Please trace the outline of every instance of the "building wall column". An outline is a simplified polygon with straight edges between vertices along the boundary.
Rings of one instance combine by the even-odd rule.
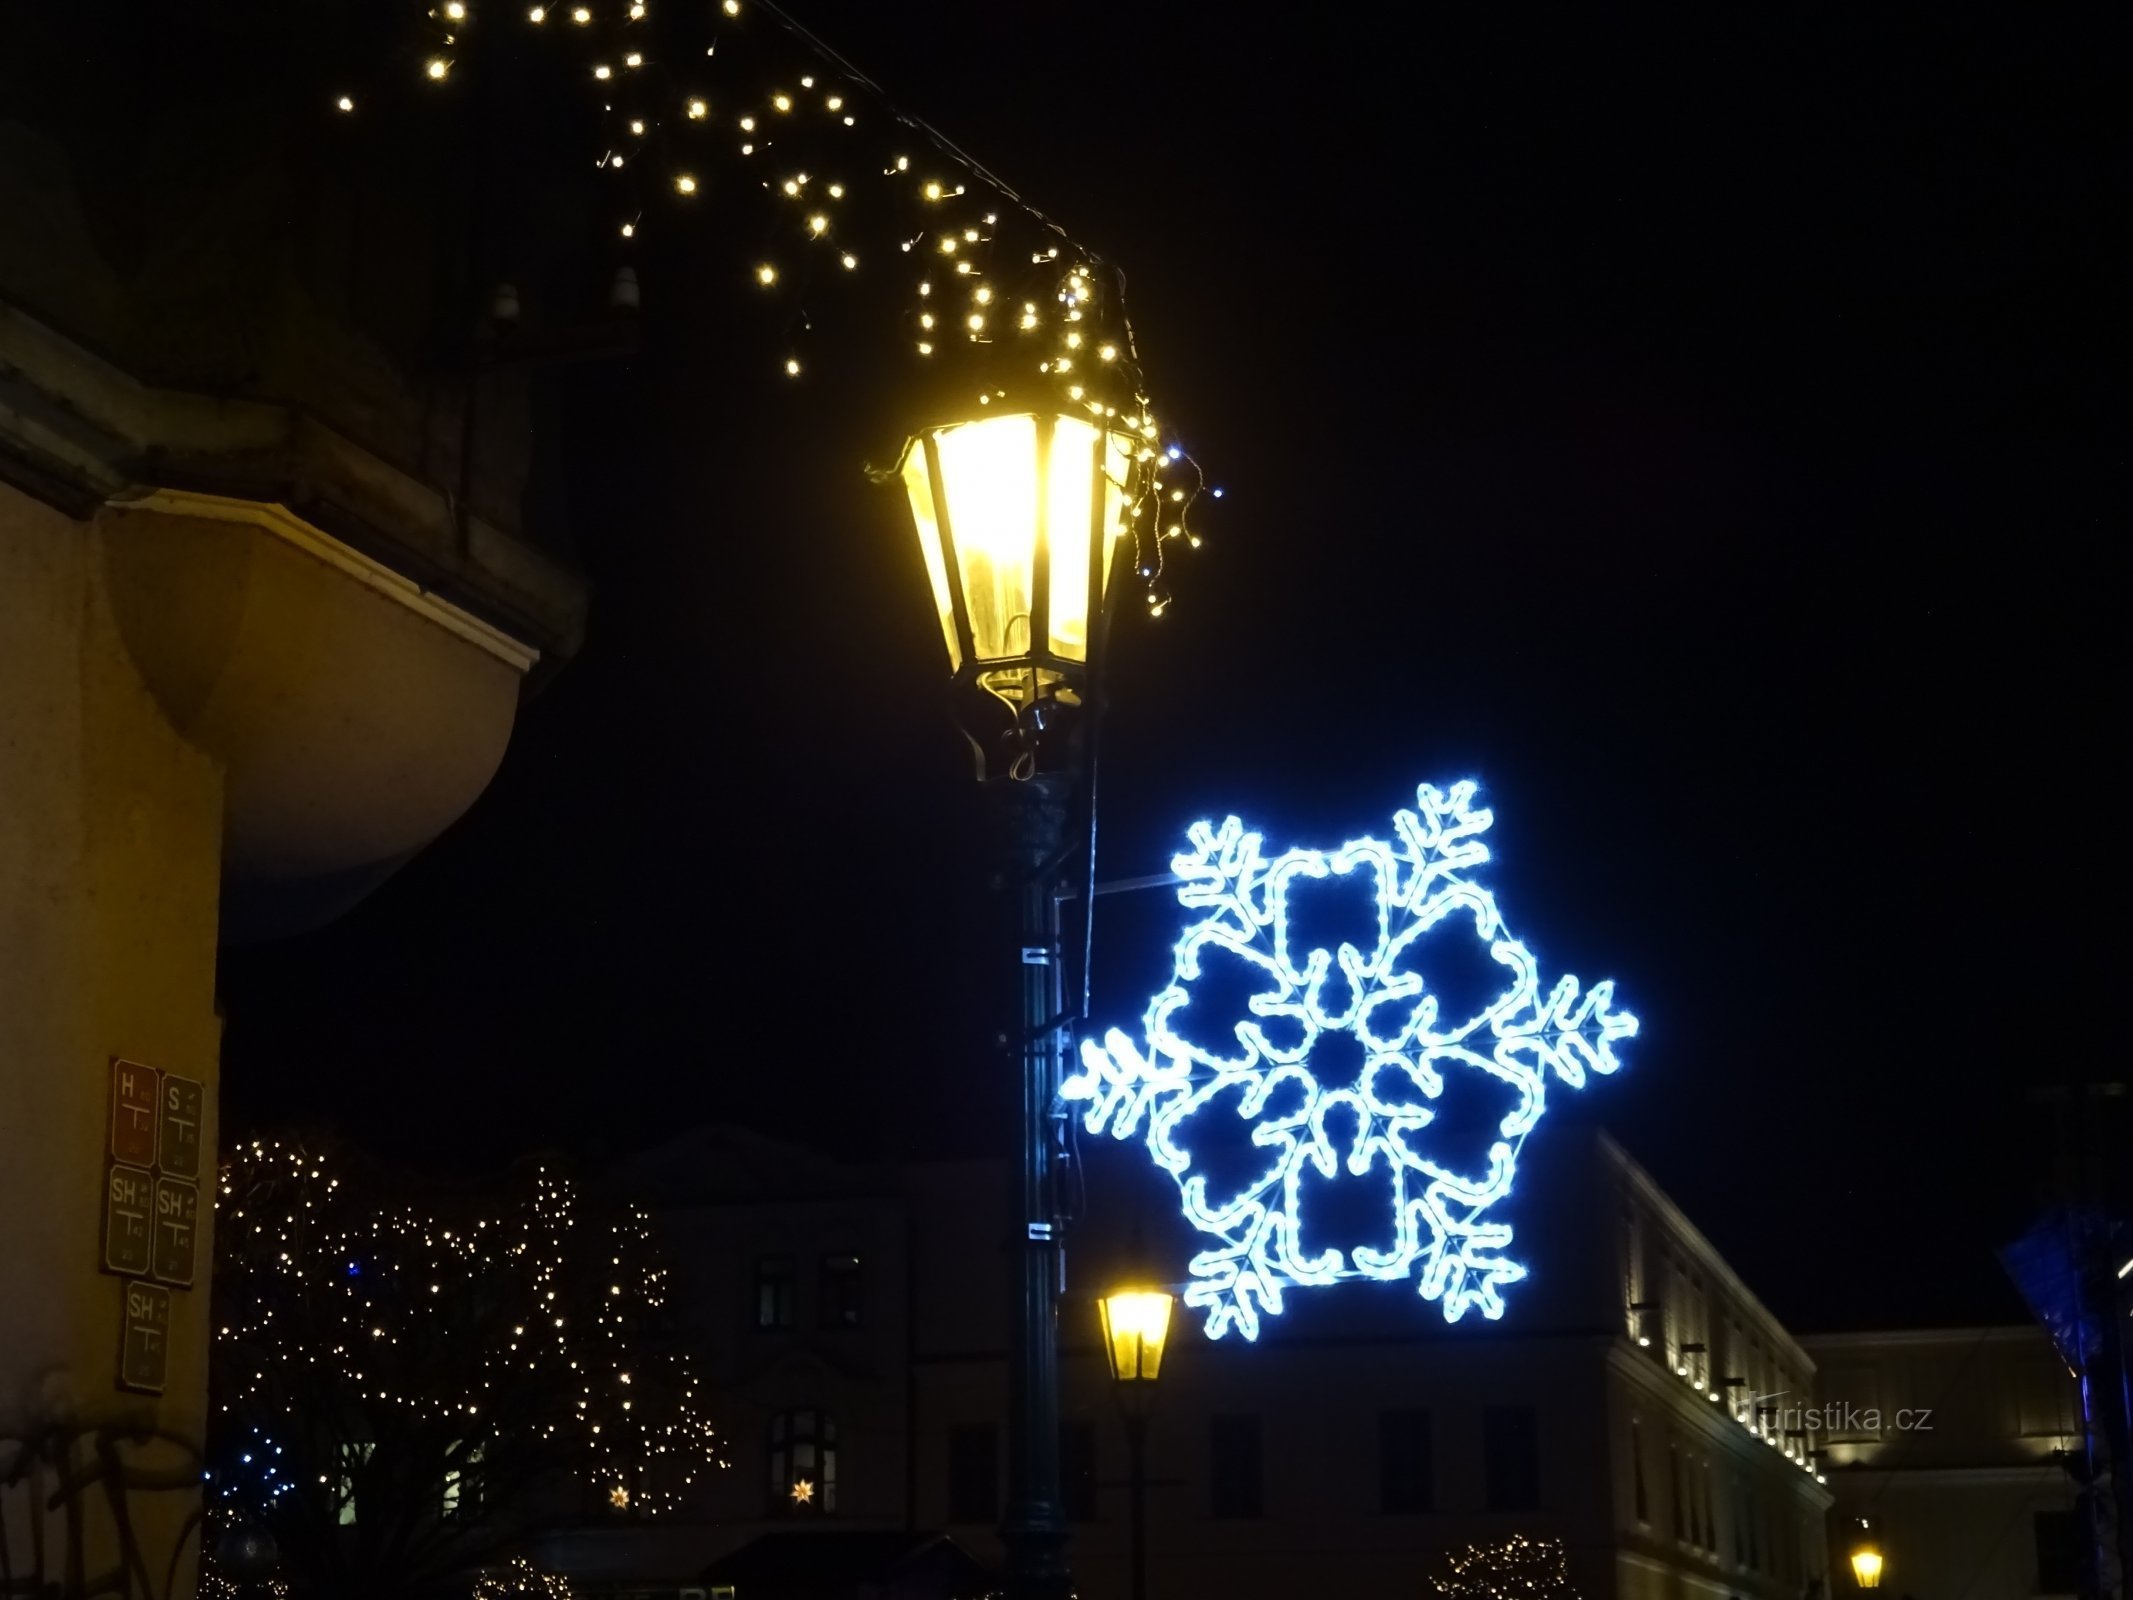
[[[141,1564],[123,1592],[190,1597],[198,1548],[199,1462],[206,1435],[210,1244],[220,1023],[213,1002],[225,785],[219,764],[175,732],[127,654],[104,585],[100,531],[0,484],[0,1529],[14,1578],[91,1585],[121,1562]],[[120,1056],[203,1084],[196,1286],[170,1291],[166,1390],[159,1396],[119,1387],[122,1321],[129,1282],[101,1270],[112,1058]],[[47,1506],[61,1462],[94,1475],[55,1509]]]

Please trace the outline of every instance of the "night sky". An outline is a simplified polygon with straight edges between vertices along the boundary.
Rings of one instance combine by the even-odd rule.
[[[2125,506],[2110,216],[2122,213],[2101,8],[1723,8],[1623,15],[1592,8],[1248,8],[1156,1],[1126,10],[817,0],[803,20],[1127,273],[1139,343],[1161,411],[1228,493],[1171,577],[1171,612],[1118,630],[1103,766],[1102,875],[1159,872],[1189,820],[1236,810],[1276,842],[1329,843],[1383,827],[1421,779],[1479,778],[1497,818],[1492,883],[1546,969],[1615,979],[1645,1025],[1624,1074],[1573,1099],[1623,1140],[1779,1315],[1799,1329],[2020,1316],[1992,1256],[2038,1201],[2052,1156],[2032,1090],[2113,1073],[2124,658],[2109,548]],[[937,640],[899,496],[862,475],[894,450],[862,339],[840,373],[833,316],[799,386],[744,288],[748,225],[713,208],[645,260],[645,355],[574,381],[553,473],[595,594],[585,652],[528,705],[497,781],[459,826],[335,927],[224,957],[226,1113],[233,1128],[321,1126],[410,1161],[480,1167],[534,1147],[610,1156],[703,1120],[731,1120],[856,1156],[1006,1149],[1012,1083],[983,1047],[968,757],[939,697]],[[1177,909],[1159,892],[1101,903],[1095,1019],[1129,1026],[1164,975]]]

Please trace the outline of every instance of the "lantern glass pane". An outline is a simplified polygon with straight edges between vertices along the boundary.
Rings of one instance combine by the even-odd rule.
[[[951,675],[961,668],[961,655],[953,618],[953,606],[924,443],[916,440],[905,453],[902,473],[948,653]]]
[[[1129,446],[1123,436],[1103,431],[1079,419],[1063,417],[1054,421],[1049,502],[1049,650],[1066,661],[1085,662],[1088,657],[1090,604],[1090,542],[1098,526],[1092,505],[1099,448],[1104,472],[1102,529],[1103,547],[1098,583],[1108,579],[1112,549],[1123,530],[1124,488],[1130,468]]]
[[[949,526],[978,661],[1027,657],[1031,649],[1030,625],[1037,532],[1038,490],[1036,419],[1025,415],[1000,417],[944,429],[936,435],[949,510]]]

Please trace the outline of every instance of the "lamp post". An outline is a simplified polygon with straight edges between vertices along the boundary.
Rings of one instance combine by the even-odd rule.
[[[1070,1591],[1059,1480],[1056,1316],[1063,1281],[1055,1171],[1063,1130],[1057,1104],[1067,1033],[1059,910],[1072,797],[1088,770],[1085,722],[1092,664],[1140,468],[1134,440],[1075,417],[1039,410],[929,428],[909,442],[900,467],[947,651],[959,722],[971,743],[989,814],[992,882],[1011,927],[1020,1034],[1002,1030],[998,1041],[1019,1063],[1022,1105],[1010,1211],[1014,1254],[1008,1498],[1001,1527],[1011,1600],[1065,1600]]]
[[[1129,1452],[1129,1528],[1130,1600],[1146,1600],[1146,1447],[1148,1427],[1174,1298],[1161,1290],[1129,1289],[1117,1291],[1099,1301],[1106,1353],[1126,1430]]]

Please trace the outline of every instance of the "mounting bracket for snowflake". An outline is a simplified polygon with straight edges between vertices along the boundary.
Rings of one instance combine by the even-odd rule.
[[[1257,1337],[1262,1317],[1280,1313],[1285,1292],[1354,1278],[1411,1282],[1453,1322],[1475,1307],[1492,1320],[1504,1312],[1502,1288],[1527,1274],[1511,1256],[1512,1226],[1488,1214],[1511,1193],[1522,1145],[1544,1114],[1550,1079],[1574,1089],[1619,1067],[1614,1044],[1637,1033],[1637,1018],[1613,1005],[1613,985],[1562,977],[1543,990],[1534,957],[1506,930],[1492,894],[1470,876],[1488,861],[1489,811],[1472,807],[1476,784],[1461,781],[1445,791],[1421,784],[1414,809],[1395,812],[1392,840],[1354,839],[1333,852],[1296,848],[1270,859],[1237,818],[1192,824],[1189,849],[1173,858],[1180,905],[1197,916],[1174,946],[1172,979],[1148,1003],[1139,1040],[1116,1028],[1081,1045],[1081,1067],[1061,1088],[1093,1133],[1140,1139],[1177,1184],[1185,1217],[1210,1241],[1190,1262],[1185,1303],[1205,1311],[1207,1335]],[[1334,947],[1291,940],[1291,894],[1300,884],[1359,875],[1370,885],[1375,918]],[[1363,1184],[1381,1192],[1387,1226],[1370,1242],[1307,1245],[1310,1203],[1330,1186]],[[1469,930],[1501,989],[1479,1005],[1458,1003],[1429,977],[1431,932]],[[1442,1113],[1452,1084],[1485,1086],[1504,1106],[1469,1148],[1450,1148]],[[1190,1010],[1213,965],[1246,977],[1245,1015],[1210,1027]],[[1196,1154],[1208,1132],[1250,1144],[1263,1170],[1241,1182],[1221,1178]]]

